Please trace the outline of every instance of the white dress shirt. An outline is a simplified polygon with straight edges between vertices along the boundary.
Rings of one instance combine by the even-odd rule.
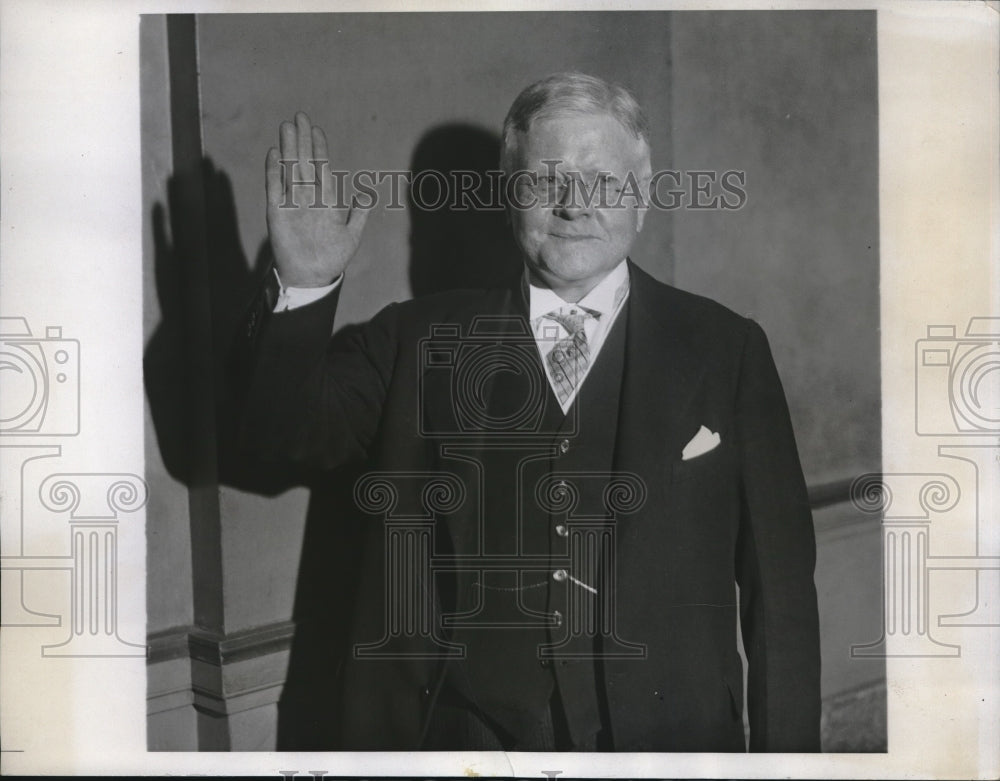
[[[343,273],[327,286],[303,288],[293,287],[284,287],[276,269],[273,269],[279,288],[279,294],[273,312],[283,312],[303,306],[318,300],[337,288],[343,279]]]
[[[525,277],[528,293],[529,318],[539,353],[548,381],[555,392],[555,386],[547,358],[556,343],[569,335],[565,328],[547,315],[554,311],[573,313],[581,310],[592,314],[584,322],[590,359],[586,370],[571,393],[561,405],[564,414],[573,402],[627,298],[630,286],[627,263],[624,259],[589,292],[577,303],[566,302],[550,289],[539,287],[527,281],[527,271]],[[279,292],[274,311],[283,312],[303,306],[318,300],[336,289],[343,279],[343,274],[327,286],[308,288],[284,287],[275,269]]]
[[[590,359],[585,371],[570,394],[561,404],[564,413],[568,410],[595,361],[605,340],[627,299],[630,287],[627,263],[624,259],[586,295],[576,303],[566,302],[550,289],[528,284],[529,318],[542,363],[550,385],[555,390],[555,385],[547,357],[558,341],[569,336],[568,331],[558,322],[546,316],[554,310],[565,314],[582,311],[592,314],[584,322],[584,331],[586,335]]]

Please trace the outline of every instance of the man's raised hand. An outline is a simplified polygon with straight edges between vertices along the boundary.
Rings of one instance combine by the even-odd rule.
[[[270,148],[266,160],[267,225],[278,273],[283,285],[293,287],[315,287],[327,285],[342,273],[358,247],[368,211],[355,207],[348,208],[343,202],[344,194],[336,192],[330,167],[326,137],[321,128],[312,125],[305,113],[297,112],[294,122],[282,122],[279,132],[279,149]],[[304,181],[310,184],[296,187],[293,183]]]

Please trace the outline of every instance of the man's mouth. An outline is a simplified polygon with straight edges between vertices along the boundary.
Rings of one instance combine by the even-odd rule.
[[[557,238],[565,240],[574,241],[596,238],[594,236],[587,234],[571,234],[559,232],[551,232],[550,235]]]

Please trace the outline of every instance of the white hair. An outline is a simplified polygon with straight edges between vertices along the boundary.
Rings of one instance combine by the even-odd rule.
[[[563,72],[550,75],[526,87],[514,100],[503,123],[500,166],[506,173],[512,173],[517,149],[517,136],[528,131],[535,120],[545,117],[572,115],[589,115],[602,114],[610,116],[616,120],[645,147],[647,159],[649,148],[649,131],[647,119],[635,98],[626,88],[580,72]]]

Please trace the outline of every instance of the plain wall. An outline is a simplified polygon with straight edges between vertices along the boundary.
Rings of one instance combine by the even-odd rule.
[[[781,12],[759,13],[678,12],[672,18],[673,102],[672,118],[674,166],[687,170],[744,170],[748,200],[741,210],[674,211],[675,285],[707,295],[760,322],[767,332],[786,391],[808,483],[830,482],[877,469],[880,462],[880,417],[877,68],[874,12]]]
[[[166,185],[172,171],[168,62],[165,18],[146,16],[140,24],[142,169],[143,227],[143,325],[147,360],[145,373],[156,372],[156,367],[149,364],[150,357],[164,365],[174,365],[180,360],[181,342],[175,329],[163,325],[176,323],[169,315],[172,306],[176,309],[180,295],[156,254],[167,234]],[[179,430],[184,413],[182,393],[183,377],[178,373],[160,373],[162,387],[146,400],[145,437],[145,477],[149,490],[147,505],[147,593],[151,596],[147,608],[147,632],[190,625],[193,619],[188,494],[183,476],[166,468],[173,446],[157,434],[151,407],[155,406],[165,429]]]
[[[759,322],[767,333],[786,392],[807,483],[815,487],[878,471],[882,460],[879,340],[878,170],[878,77],[874,12],[781,12],[761,13],[680,12],[671,17],[673,167],[684,170],[745,171],[747,201],[739,211],[682,209],[673,213],[674,284],[706,295]],[[818,535],[816,581],[820,604],[824,694],[850,690],[883,675],[883,660],[851,658],[851,645],[877,639],[881,630],[881,536],[878,526],[847,503],[814,511]]]

